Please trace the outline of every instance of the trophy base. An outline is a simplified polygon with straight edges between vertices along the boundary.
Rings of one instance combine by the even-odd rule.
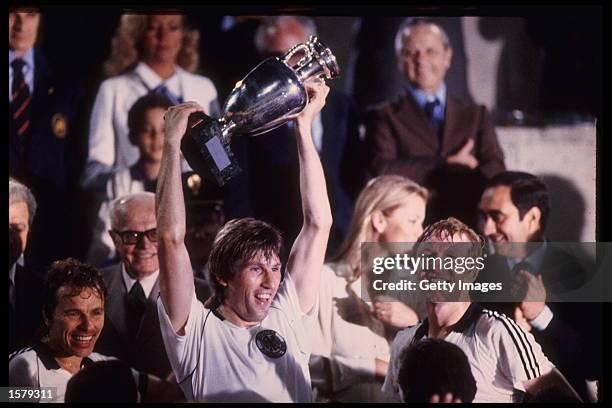
[[[240,168],[229,145],[229,140],[223,137],[219,121],[201,112],[196,112],[190,116],[189,120],[190,124],[189,128],[181,142],[181,150],[186,160],[194,171],[200,175],[203,179],[214,180],[219,186],[223,186],[233,177],[241,172]]]

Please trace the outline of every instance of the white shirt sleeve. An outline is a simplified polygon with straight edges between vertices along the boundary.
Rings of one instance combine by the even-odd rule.
[[[502,372],[510,381],[515,389],[525,391],[524,382],[548,373],[554,366],[543,353],[541,348],[531,333],[526,332],[517,324],[511,319],[504,315],[499,315],[500,317],[496,324],[490,328],[491,346],[498,358],[500,368]]]
[[[160,325],[163,340],[167,355],[172,367],[178,383],[182,382],[185,378],[192,374],[198,364],[204,340],[204,327],[206,314],[206,310],[201,302],[197,299],[194,291],[191,296],[191,305],[189,315],[185,327],[185,335],[180,335],[175,332],[163,304],[161,296],[159,296],[157,302]]]
[[[299,303],[299,297],[296,290],[294,282],[288,270],[287,270],[276,295],[272,305],[286,312],[290,321],[289,323],[296,335],[300,351],[306,354],[311,354],[312,350],[311,338],[316,329],[316,321],[318,314],[319,304],[318,295],[314,307],[307,313],[303,312]]]
[[[554,316],[554,315],[550,308],[546,304],[544,308],[537,317],[529,322],[534,328],[541,331],[546,329],[550,323]]]
[[[20,355],[15,357],[9,361],[9,387],[40,387],[38,380],[38,370],[36,364],[31,364],[29,360]]]

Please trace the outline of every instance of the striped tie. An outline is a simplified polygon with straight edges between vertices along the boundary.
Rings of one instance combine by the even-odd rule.
[[[19,137],[24,137],[30,125],[30,104],[32,96],[24,77],[23,70],[25,63],[22,59],[15,59],[11,64],[13,71],[13,77],[11,103],[11,124],[16,131]]]

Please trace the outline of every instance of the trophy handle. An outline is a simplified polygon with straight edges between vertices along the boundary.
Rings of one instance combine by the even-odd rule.
[[[281,58],[284,63],[288,64],[288,62],[297,52],[302,51],[304,55],[297,64],[298,67],[302,66],[306,61],[312,58],[312,54],[311,49],[307,44],[298,44],[293,47],[286,52]]]

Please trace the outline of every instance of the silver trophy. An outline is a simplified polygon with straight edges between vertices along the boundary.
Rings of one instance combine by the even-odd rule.
[[[329,48],[325,47],[314,35],[305,43],[296,45],[280,57],[268,58],[259,64],[237,83],[224,104],[222,118],[214,119],[200,112],[191,115],[188,131],[181,144],[181,150],[188,163],[200,176],[214,179],[221,186],[241,171],[230,148],[230,138],[236,135],[256,136],[276,128],[295,118],[301,113],[308,103],[308,95],[303,83],[314,78],[323,78],[330,79],[339,76],[340,70],[335,57]],[[299,52],[304,54],[295,65],[290,65],[290,59]]]

